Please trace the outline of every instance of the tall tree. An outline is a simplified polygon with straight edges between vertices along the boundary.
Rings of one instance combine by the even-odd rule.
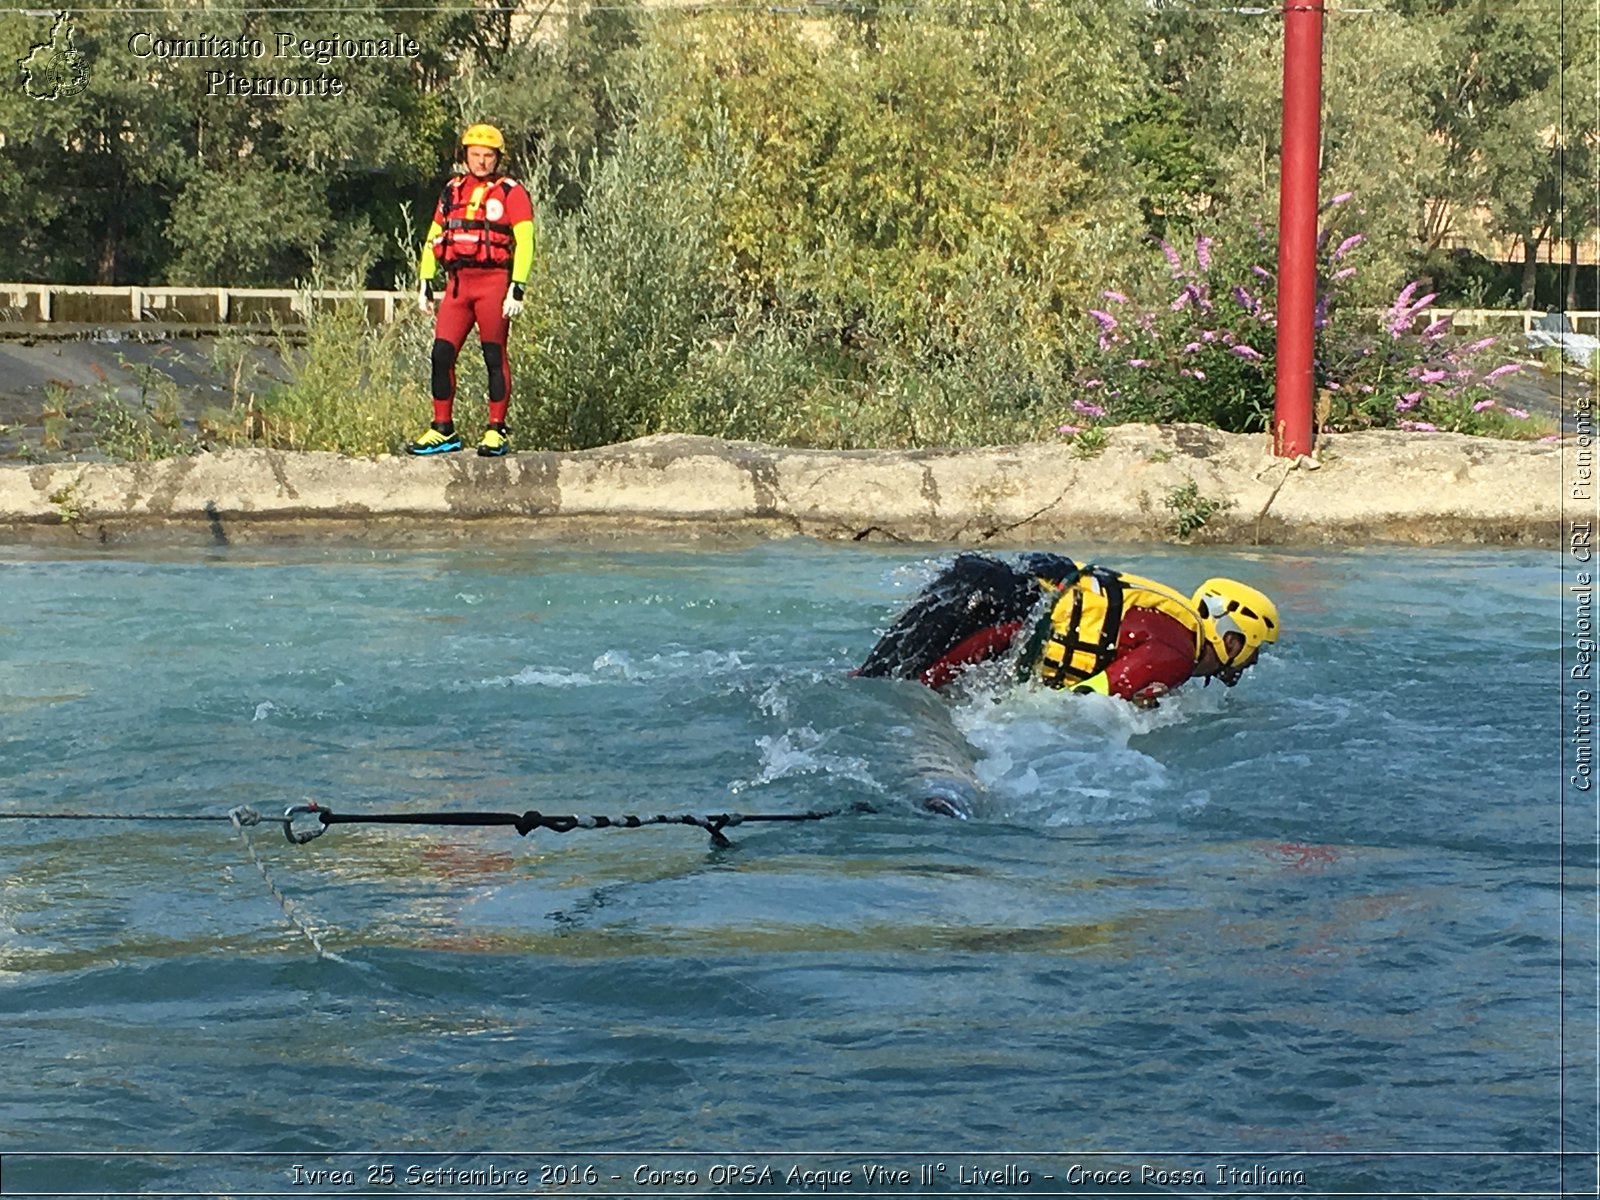
[[[1559,12],[1539,0],[1406,0],[1404,11],[1414,19],[1430,21],[1440,32],[1439,56],[1429,94],[1433,129],[1446,152],[1432,190],[1459,219],[1482,209],[1490,234],[1511,236],[1522,243],[1525,268],[1523,283],[1524,303],[1532,303],[1538,254],[1558,218],[1561,156],[1557,151],[1561,124],[1562,28]],[[1430,246],[1450,231],[1441,219],[1422,231]]]
[[[1590,265],[1588,299],[1580,300],[1578,255],[1580,243],[1595,244],[1594,238],[1600,237],[1600,106],[1600,29],[1591,21],[1572,21],[1563,28],[1563,65],[1559,84],[1561,117],[1557,164],[1561,180],[1559,235],[1569,240],[1569,258],[1563,306],[1570,311],[1586,304],[1600,307],[1600,264]]]
[[[162,229],[165,212],[183,177],[188,124],[182,101],[165,83],[165,72],[148,70],[127,51],[128,40],[146,26],[144,16],[112,9],[71,14],[65,21],[15,10],[0,15],[0,59],[15,86],[0,88],[0,129],[4,129],[4,147],[0,154],[0,192],[7,200],[13,235],[0,243],[0,272],[17,279],[111,283],[151,277],[165,258]],[[58,70],[61,56],[80,55],[81,87],[42,87],[40,76]]]

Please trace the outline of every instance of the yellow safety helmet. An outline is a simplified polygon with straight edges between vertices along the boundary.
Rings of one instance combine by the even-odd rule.
[[[491,125],[479,123],[469,126],[461,136],[461,147],[476,146],[491,148],[502,155],[505,151],[505,140],[499,129]]]
[[[1260,591],[1230,579],[1213,577],[1201,584],[1192,597],[1191,604],[1200,618],[1203,634],[1223,662],[1223,682],[1236,682],[1239,669],[1227,670],[1247,661],[1263,644],[1277,642],[1279,627],[1278,611],[1272,601]],[[1237,653],[1229,655],[1223,635],[1229,632],[1238,632],[1244,643]]]

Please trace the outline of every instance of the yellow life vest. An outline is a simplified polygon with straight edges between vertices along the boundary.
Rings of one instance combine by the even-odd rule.
[[[1055,688],[1069,688],[1105,670],[1114,658],[1124,613],[1131,608],[1154,609],[1175,619],[1195,634],[1194,651],[1197,661],[1204,644],[1200,618],[1186,597],[1158,582],[1096,566],[1085,566],[1076,578],[1062,584],[1060,595],[1051,607],[1035,661],[1035,672],[1042,683]]]

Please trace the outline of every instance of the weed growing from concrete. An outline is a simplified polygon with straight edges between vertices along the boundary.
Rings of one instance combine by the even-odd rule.
[[[1214,516],[1235,506],[1232,500],[1216,500],[1202,495],[1194,478],[1188,478],[1184,484],[1172,490],[1163,501],[1164,506],[1173,514],[1168,524],[1169,531],[1180,540],[1186,539],[1207,525]]]

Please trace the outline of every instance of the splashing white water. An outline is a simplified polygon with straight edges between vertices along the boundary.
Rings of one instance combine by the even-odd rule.
[[[1157,710],[1139,710],[1119,699],[1097,696],[1067,696],[1049,689],[1022,687],[998,692],[970,693],[951,710],[955,726],[978,753],[972,772],[982,791],[979,814],[1040,821],[1047,825],[1073,825],[1138,820],[1206,803],[1203,794],[1176,791],[1166,762],[1156,753],[1132,743],[1165,728],[1182,725],[1219,707],[1221,697],[1185,693],[1167,698]]]

